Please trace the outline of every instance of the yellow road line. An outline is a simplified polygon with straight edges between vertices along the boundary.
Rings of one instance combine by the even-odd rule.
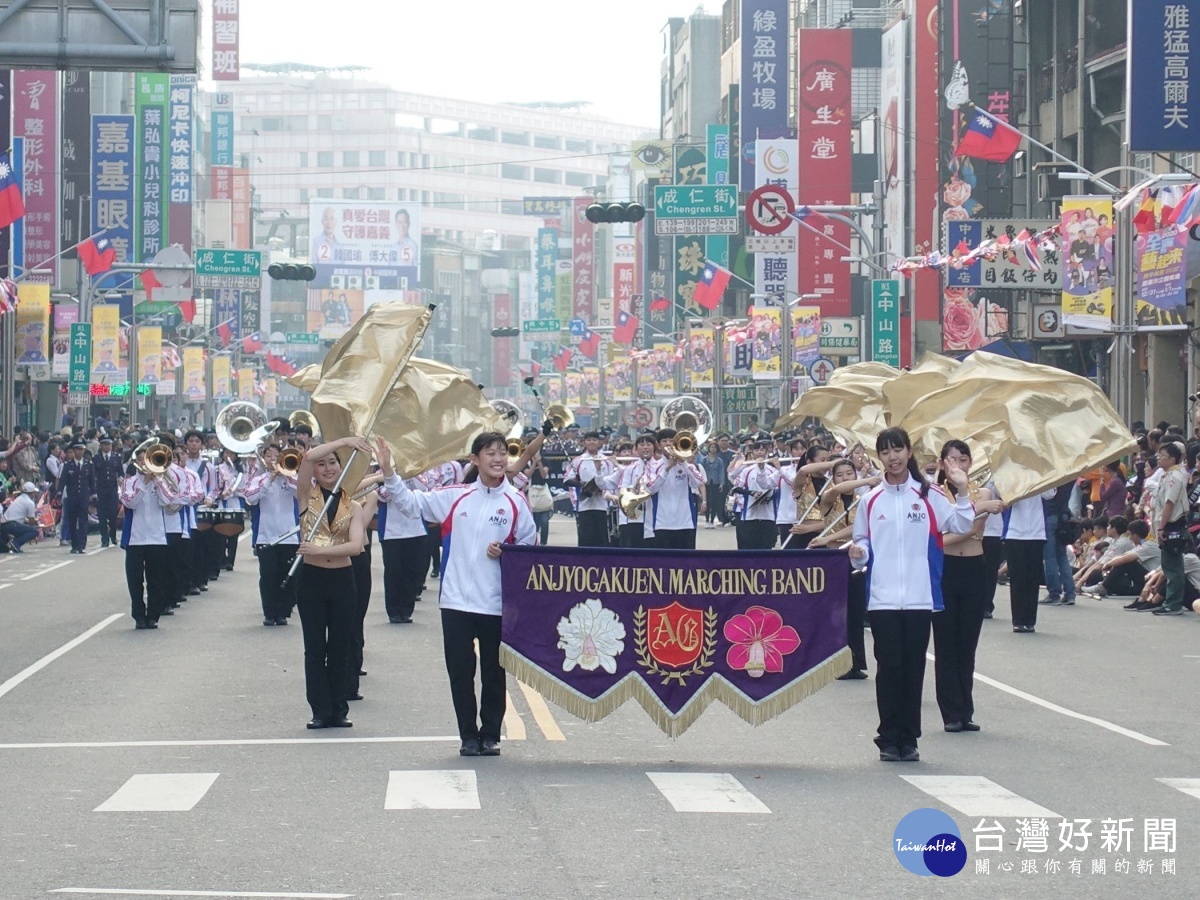
[[[527,740],[527,734],[523,720],[515,707],[511,693],[506,690],[506,709],[503,722],[505,727],[507,740]]]
[[[554,719],[543,697],[536,690],[522,682],[517,681],[524,695],[536,722],[547,740],[554,741],[560,741],[565,740],[565,736]]]

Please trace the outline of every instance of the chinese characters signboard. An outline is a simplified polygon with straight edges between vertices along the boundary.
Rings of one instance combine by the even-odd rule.
[[[948,267],[946,271],[947,286],[1012,290],[1041,290],[1058,291],[1060,287],[1060,268],[1059,249],[1056,241],[1043,241],[1040,252],[1040,270],[1036,271],[1018,259],[1018,251],[1000,251],[993,260],[982,258],[960,268]],[[973,250],[983,242],[1006,238],[1012,244],[1024,230],[1030,235],[1040,233],[1054,226],[1054,221],[1031,221],[994,219],[982,220],[965,220],[959,219],[946,222],[946,246],[952,253],[963,244],[967,250]],[[1112,229],[1105,222],[1106,238],[1111,235]]]
[[[212,7],[213,30],[212,35],[212,80],[217,81],[238,81],[240,74],[239,20],[239,0],[213,0]]]
[[[105,230],[116,252],[116,262],[132,262],[134,190],[134,115],[98,115],[92,118],[91,191],[92,196],[90,234]]]
[[[166,201],[164,196],[165,174],[165,144],[166,114],[169,91],[169,76],[165,74],[136,74],[136,90],[138,198],[136,210],[138,259],[147,262],[165,245]]]
[[[789,5],[787,0],[743,0],[741,14],[742,65],[740,86],[740,114],[739,133],[742,148],[739,185],[752,184],[754,175],[754,146],[760,132],[774,134],[787,126],[788,114]]]
[[[13,135],[24,138],[23,181],[22,190],[26,212],[23,220],[24,256],[15,261],[26,268],[36,266],[50,270],[50,281],[57,281],[58,223],[59,206],[58,123],[57,72],[42,70],[17,70],[13,76]]]
[[[1200,16],[1200,3],[1195,0],[1138,0],[1129,4],[1132,35],[1129,65],[1128,120],[1128,140],[1131,151],[1194,151],[1200,148],[1200,95],[1191,79],[1191,68],[1197,64],[1192,19]]]
[[[872,360],[896,367],[900,366],[900,281],[889,279],[877,279],[872,282],[871,336]]]

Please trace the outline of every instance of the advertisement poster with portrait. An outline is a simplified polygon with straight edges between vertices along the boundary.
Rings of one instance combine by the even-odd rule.
[[[691,389],[713,388],[715,368],[715,350],[714,333],[712,328],[703,327],[690,330],[687,346],[688,350],[686,370]]]
[[[419,206],[401,203],[319,200],[310,204],[310,238],[309,259],[317,273],[310,287],[355,290],[391,289],[398,290],[415,289],[419,278],[421,231]]]
[[[364,314],[364,291],[358,290],[326,289],[326,290],[308,290],[307,328],[310,333],[317,333],[322,340],[336,340],[343,336],[356,321]]]
[[[1188,230],[1170,227],[1137,236],[1134,256],[1137,320],[1139,330],[1173,330],[1187,328],[1187,260]]]
[[[1062,245],[1062,307],[1064,322],[1069,325],[1106,329],[1111,328],[1114,290],[1113,271],[1113,203],[1111,198],[1098,196],[1074,196],[1062,198],[1060,229]]]
[[[50,316],[50,284],[21,283],[18,287],[19,302],[16,312],[17,352],[16,365],[23,366],[49,364]]]
[[[782,355],[782,335],[781,310],[777,308],[750,307],[749,339],[752,349],[752,360],[753,376],[755,380],[777,380],[781,377]]]

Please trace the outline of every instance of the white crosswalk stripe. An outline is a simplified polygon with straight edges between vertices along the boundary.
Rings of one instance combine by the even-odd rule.
[[[1156,781],[1190,796],[1195,798],[1200,799],[1200,778],[1157,778]]]
[[[772,811],[729,773],[680,773],[646,772],[647,776],[677,812],[768,814]]]
[[[107,800],[93,811],[97,812],[182,812],[191,810],[205,795],[219,776],[219,773],[170,773],[166,774],[138,774],[133,776]]]
[[[404,809],[481,809],[475,770],[392,770],[389,776],[384,808],[388,810]]]
[[[943,803],[968,816],[1062,818],[1058,814],[1023,797],[984,777],[978,776],[900,776],[906,781]]]

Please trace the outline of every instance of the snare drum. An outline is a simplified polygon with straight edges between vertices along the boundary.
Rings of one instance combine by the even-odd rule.
[[[217,510],[213,508],[203,507],[196,509],[197,531],[207,531],[213,529],[217,521]]]
[[[245,514],[243,510],[221,510],[215,511],[216,519],[215,530],[218,534],[228,537],[234,537],[243,533],[245,529]]]

